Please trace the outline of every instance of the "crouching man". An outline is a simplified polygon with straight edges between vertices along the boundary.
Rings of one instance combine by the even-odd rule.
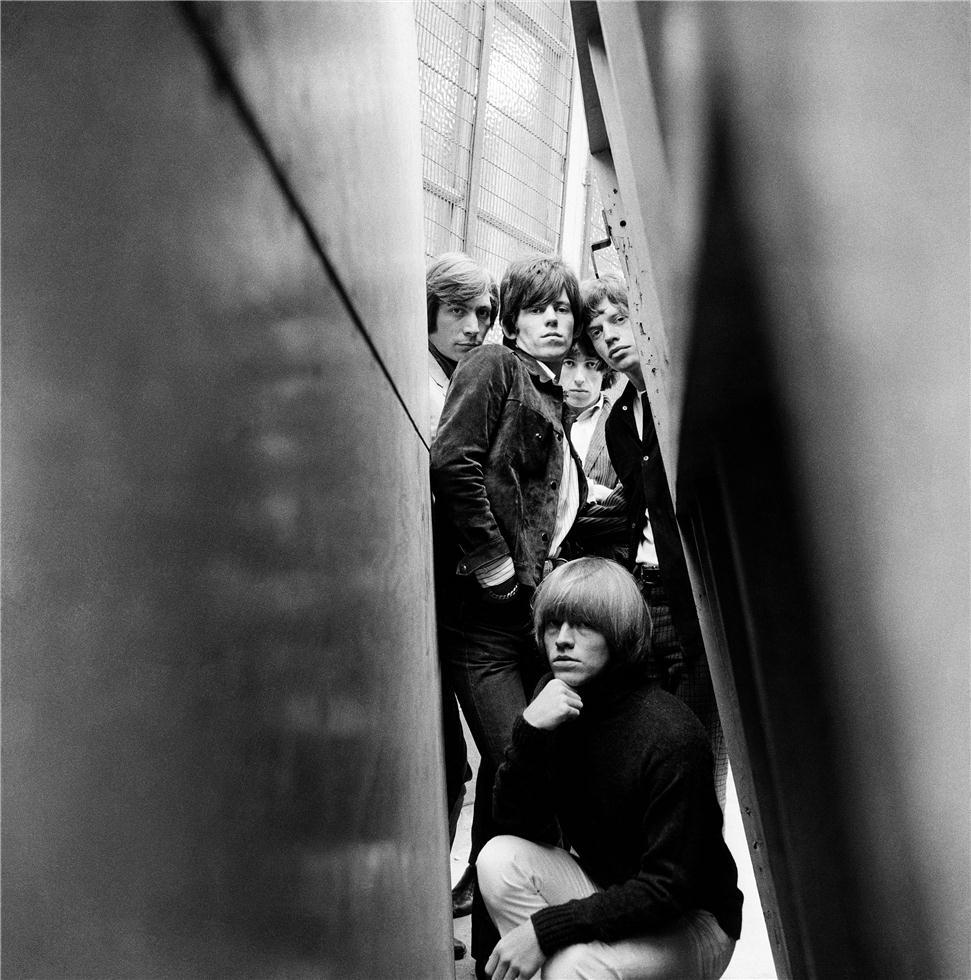
[[[511,742],[495,782],[494,813],[497,824],[514,836],[497,836],[484,847],[477,862],[479,888],[501,937],[485,967],[492,980],[526,980],[541,971],[542,978],[718,978],[726,971],[740,932],[742,901],[735,864],[722,836],[722,814],[714,791],[712,754],[705,731],[683,701],[643,680],[651,618],[634,578],[615,562],[589,556],[559,567],[544,580],[535,597],[532,626],[552,671],[514,725]],[[556,845],[561,832],[577,857]]]

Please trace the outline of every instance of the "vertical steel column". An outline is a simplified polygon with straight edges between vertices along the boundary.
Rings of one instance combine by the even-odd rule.
[[[452,214],[452,232],[462,251],[466,251],[466,229],[468,224],[469,184],[472,159],[472,150],[466,146],[465,137],[462,131],[462,116],[461,107],[464,102],[472,117],[470,132],[475,137],[479,87],[481,83],[481,69],[476,66],[475,49],[479,47],[480,62],[484,38],[480,41],[474,29],[475,15],[478,8],[474,3],[469,2],[452,6],[462,12],[464,33],[465,56],[456,82],[458,93],[453,133],[454,151],[453,157],[456,176],[463,173],[466,177],[465,195],[462,199],[464,215],[453,205]],[[474,70],[475,76],[476,95],[471,96],[467,93],[472,87],[472,76]]]
[[[567,185],[570,163],[570,133],[573,122],[574,104],[573,99],[576,71],[575,66],[571,73],[568,100],[569,109],[567,117],[566,134],[566,148],[563,161],[563,184],[560,202],[560,219],[555,246],[556,250],[561,250],[566,217]]]
[[[468,254],[475,239],[478,216],[478,204],[481,175],[483,144],[488,93],[489,69],[495,18],[496,0],[485,0],[482,43],[480,55],[476,97],[476,106],[466,210],[466,224],[463,237],[463,248]]]

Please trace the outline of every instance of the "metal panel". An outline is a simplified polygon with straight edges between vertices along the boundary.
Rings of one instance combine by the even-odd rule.
[[[400,100],[415,71],[389,56],[372,84],[338,87],[390,39],[413,44],[410,11],[384,4],[335,8],[325,28],[317,5],[245,5],[196,19],[193,8],[148,4],[3,4],[2,69],[4,609],[3,972],[9,977],[301,976],[305,977],[450,976],[448,872],[430,576],[427,450],[409,415],[423,419],[426,384],[399,349],[424,349],[418,145],[398,140],[396,125],[418,131],[417,100]],[[385,230],[366,257],[348,239],[370,227]],[[383,291],[376,270],[393,270]]]
[[[574,19],[592,148],[602,173],[616,172],[618,196],[606,209],[643,325],[641,356],[652,378],[654,412],[667,426],[665,453],[748,833],[781,976],[959,976],[968,975],[969,839],[968,640],[968,175],[968,8],[962,5],[830,4],[577,4]]]
[[[739,207],[760,230],[754,261],[762,270],[771,370],[782,378],[780,414],[788,419],[795,482],[821,621],[820,652],[839,754],[834,777],[845,802],[841,826],[864,908],[853,910],[860,947],[873,972],[955,977],[969,973],[969,802],[968,595],[968,512],[969,237],[968,76],[969,9],[964,5],[791,6],[761,18],[745,7],[707,27],[733,80],[729,151],[738,170]]]
[[[339,213],[353,206],[356,197],[368,201],[368,213],[378,216],[421,208],[418,142],[413,123],[419,108],[413,20],[406,5],[334,0],[304,5],[298,16],[292,3],[210,3],[196,8],[216,56],[226,65],[270,155],[306,218],[310,240],[332,278],[340,283],[348,304],[370,325],[394,324],[401,316],[400,297],[413,294],[416,278],[422,275],[421,257],[410,251],[396,227],[381,220],[359,223]],[[427,414],[418,403],[426,392],[414,382],[427,370],[427,355],[422,346],[403,344],[397,331],[374,327],[368,332],[380,360],[424,437]],[[381,164],[373,156],[379,145],[401,147],[390,165]],[[345,171],[350,153],[361,162],[350,192]],[[358,36],[362,19],[369,9],[377,13],[363,44]],[[373,144],[371,133],[381,128],[382,144]],[[392,98],[387,78],[397,79]],[[388,180],[388,167],[394,167],[395,180]],[[347,52],[336,60],[332,51]]]
[[[603,187],[606,182],[602,175],[598,173],[590,159],[588,163],[585,181],[586,197],[583,236],[583,251],[580,268],[580,278],[585,279],[596,276],[617,275],[624,276],[617,250],[610,236],[605,210],[611,199],[604,194]]]

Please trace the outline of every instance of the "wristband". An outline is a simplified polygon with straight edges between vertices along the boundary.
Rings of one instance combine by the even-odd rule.
[[[508,601],[515,597],[519,590],[519,583],[517,579],[513,579],[512,586],[503,592],[499,592],[499,587],[488,587],[484,590],[492,601],[503,602]]]

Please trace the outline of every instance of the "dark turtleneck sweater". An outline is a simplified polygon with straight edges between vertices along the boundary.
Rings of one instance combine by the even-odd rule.
[[[495,784],[494,813],[504,831],[548,844],[557,841],[557,820],[586,873],[605,891],[538,911],[531,917],[541,948],[547,956],[568,945],[598,940],[610,942],[662,929],[690,911],[709,910],[732,939],[740,936],[742,896],[737,887],[737,868],[722,836],[722,815],[714,790],[712,755],[705,732],[688,707],[661,689],[641,682],[629,671],[617,666],[604,672],[579,692],[584,704],[579,717],[552,731],[537,730],[519,717]]]

